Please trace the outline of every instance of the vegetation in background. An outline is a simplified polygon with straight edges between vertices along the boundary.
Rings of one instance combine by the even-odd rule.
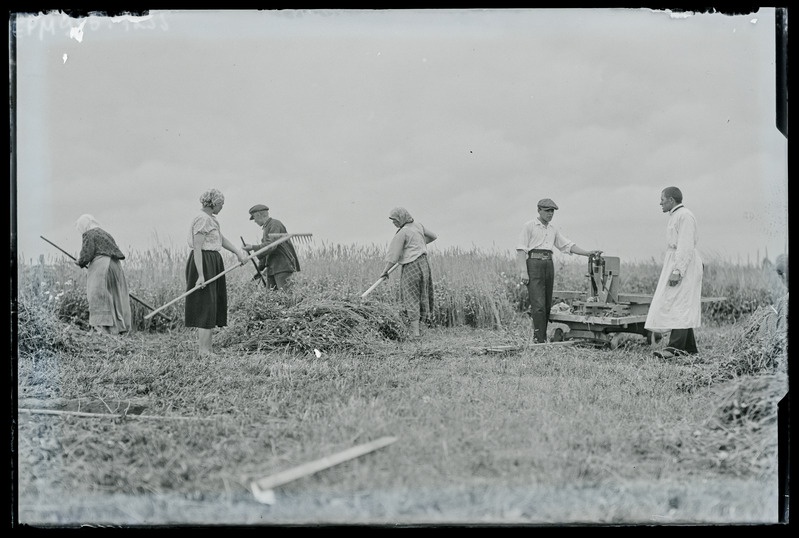
[[[435,296],[434,325],[444,327],[501,328],[529,307],[526,287],[521,285],[513,254],[452,248],[440,252],[433,250],[429,253]],[[383,268],[384,249],[378,246],[332,245],[298,246],[304,269],[294,276],[297,292],[305,298],[322,297],[327,300],[354,301],[378,278]],[[723,301],[708,302],[703,305],[703,323],[728,323],[740,320],[764,306],[774,304],[786,291],[772,267],[738,266],[719,260],[706,260],[703,290],[704,297],[724,297]],[[19,265],[19,300],[40,304],[45,300],[58,309],[60,318],[86,326],[89,318],[85,294],[86,273],[62,256],[42,265]],[[142,252],[131,252],[123,263],[131,294],[157,308],[185,292],[185,252],[160,247]],[[661,267],[654,259],[647,262],[622,262],[619,289],[624,293],[654,294]],[[587,260],[583,257],[559,257],[556,269],[555,289],[587,292],[589,288]],[[157,315],[149,320],[144,319],[149,309],[132,300],[133,322],[137,330],[160,332],[182,326],[183,304],[179,302],[162,311],[172,322]],[[227,273],[225,278],[233,290],[230,305],[242,304],[248,297],[263,292],[261,281],[251,281],[255,270],[249,266]],[[397,306],[399,298],[399,272],[394,272],[387,283],[380,284],[367,298],[370,304],[384,303]],[[236,261],[226,253],[226,267],[231,267]]]

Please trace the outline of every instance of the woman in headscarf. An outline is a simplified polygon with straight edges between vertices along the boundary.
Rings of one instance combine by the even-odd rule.
[[[402,207],[396,207],[389,213],[389,218],[398,229],[390,244],[386,258],[386,265],[380,278],[388,278],[388,272],[396,263],[401,266],[400,283],[400,297],[403,310],[409,321],[410,334],[414,338],[420,338],[420,321],[428,322],[433,311],[433,287],[430,267],[428,262],[426,245],[436,239],[437,235],[429,229],[414,220],[408,211]]]
[[[130,332],[132,324],[132,318],[129,294],[126,279],[120,263],[125,257],[110,234],[101,228],[96,219],[91,214],[83,214],[76,220],[76,228],[82,235],[82,245],[79,257],[76,262],[78,266],[88,268],[87,287],[87,296],[89,304],[89,323],[99,332],[116,335]]]
[[[198,341],[200,355],[210,355],[212,351],[212,332],[215,327],[224,327],[227,323],[227,296],[225,275],[207,284],[204,283],[225,271],[221,252],[222,248],[234,253],[240,262],[245,262],[248,258],[243,251],[223,236],[216,216],[222,209],[225,200],[223,194],[216,189],[210,189],[202,194],[199,200],[201,204],[201,212],[192,221],[189,233],[188,242],[191,249],[186,266],[186,275],[187,291],[199,285],[203,286],[187,296],[185,304],[185,327],[198,327]]]

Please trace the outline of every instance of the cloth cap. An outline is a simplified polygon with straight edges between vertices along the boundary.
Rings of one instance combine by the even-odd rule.
[[[261,204],[257,204],[255,205],[249,209],[250,216],[250,220],[254,220],[254,213],[261,211],[268,210],[270,209],[265,205]]]
[[[559,209],[558,207],[552,199],[546,198],[541,200],[540,200],[536,206],[540,209],[545,209],[550,208],[555,209]]]

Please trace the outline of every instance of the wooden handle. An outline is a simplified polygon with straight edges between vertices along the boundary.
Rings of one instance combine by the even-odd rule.
[[[75,257],[59,247],[55,244],[44,237],[39,236],[44,240],[65,254],[73,260],[77,261]],[[133,294],[129,292],[129,297],[134,300],[138,302],[149,309],[154,310],[154,307],[153,307],[137,297]],[[172,319],[164,314],[159,314],[171,323]],[[147,319],[147,317],[144,318]]]
[[[374,441],[353,447],[338,453],[309,462],[300,465],[282,472],[252,481],[252,485],[257,486],[260,491],[269,490],[276,487],[347,461],[389,445],[397,441],[397,437],[384,437]]]
[[[361,295],[362,300],[370,293],[381,283],[387,278],[385,277],[381,277]],[[397,263],[392,266],[386,273],[389,274],[400,265]]]
[[[258,266],[254,259],[253,258],[252,262],[260,279],[263,283],[265,287],[269,287],[261,272],[258,268]],[[240,236],[241,241],[243,246],[246,246],[246,243],[244,239]]]
[[[144,317],[144,319],[148,319],[160,311],[191,294],[191,293],[220,278],[230,272],[244,265],[247,260],[253,260],[265,251],[278,245],[290,239],[293,234],[291,234],[268,245],[260,249],[246,258],[245,260],[227,269],[201,284],[194,287]]]

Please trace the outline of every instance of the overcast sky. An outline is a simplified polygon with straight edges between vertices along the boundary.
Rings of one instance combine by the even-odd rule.
[[[522,224],[536,216],[536,201],[549,196],[560,206],[552,222],[580,246],[629,260],[663,259],[666,217],[658,207],[661,189],[678,185],[698,221],[700,246],[705,258],[774,257],[787,249],[787,142],[775,123],[775,9],[763,8],[749,15],[683,14],[637,9],[154,11],[144,18],[108,17],[70,18],[61,14],[23,15],[16,21],[16,143],[18,252],[27,259],[60,255],[40,234],[77,256],[81,241],[73,223],[82,213],[92,213],[126,253],[162,246],[186,249],[189,224],[200,207],[199,196],[210,187],[223,191],[227,201],[219,217],[223,233],[235,243],[260,239],[260,230],[248,217],[248,207],[263,202],[290,232],[313,233],[315,243],[387,246],[395,230],[387,214],[398,205],[437,233],[436,250],[458,247],[513,253]]]

